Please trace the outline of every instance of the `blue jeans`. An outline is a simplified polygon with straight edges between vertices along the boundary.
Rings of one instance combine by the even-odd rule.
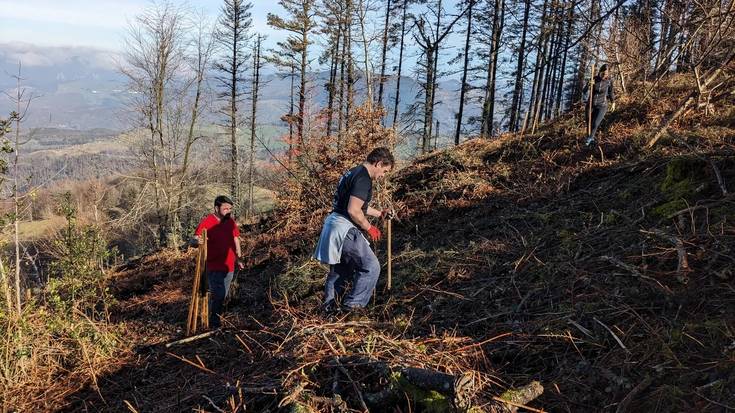
[[[208,281],[208,292],[210,293],[209,302],[209,322],[210,328],[217,328],[221,326],[220,315],[221,315],[224,301],[228,293],[233,278],[234,272],[214,271],[207,271]]]
[[[352,282],[352,288],[344,299],[343,305],[349,307],[366,307],[372,295],[380,274],[380,263],[365,238],[357,228],[352,228],[348,232],[343,244],[340,263],[331,266],[326,282],[325,291],[325,302],[329,303],[341,298],[348,282]]]

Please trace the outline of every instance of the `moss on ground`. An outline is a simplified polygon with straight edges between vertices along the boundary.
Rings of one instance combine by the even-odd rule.
[[[435,391],[422,389],[410,383],[406,378],[402,376],[400,372],[394,372],[390,378],[392,386],[400,392],[404,393],[420,407],[422,412],[431,413],[445,413],[453,411],[451,402],[447,396]]]
[[[683,157],[672,159],[667,165],[666,172],[663,180],[660,185],[659,190],[664,197],[665,201],[654,208],[653,211],[654,215],[663,218],[669,217],[684,209],[696,202],[697,195],[701,193],[708,185],[706,172],[707,164],[702,160]]]
[[[327,269],[317,262],[310,259],[300,265],[291,267],[288,271],[280,273],[275,278],[276,291],[284,297],[290,300],[297,299],[303,299],[312,295],[324,285],[324,279]]]

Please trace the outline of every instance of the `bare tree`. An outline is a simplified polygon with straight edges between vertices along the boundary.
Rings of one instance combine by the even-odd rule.
[[[437,67],[438,53],[442,43],[451,32],[455,24],[464,15],[465,9],[460,13],[451,21],[445,25],[441,25],[441,15],[442,7],[441,0],[437,0],[437,8],[431,8],[429,13],[433,13],[436,18],[436,23],[431,27],[427,27],[427,14],[420,15],[415,24],[416,32],[415,30],[414,37],[421,51],[421,58],[426,60],[420,63],[425,75],[425,80],[421,83],[424,90],[423,121],[423,125],[421,137],[421,148],[422,152],[427,152],[432,148],[430,143],[432,135],[434,108],[438,74]]]
[[[319,12],[321,19],[321,34],[326,37],[326,47],[319,60],[320,65],[329,62],[329,79],[325,86],[328,95],[326,111],[327,117],[326,134],[330,137],[333,129],[335,104],[337,97],[337,77],[341,59],[340,51],[340,47],[342,43],[344,12],[345,5],[343,0],[324,0]],[[340,82],[340,91],[342,86]]]
[[[201,12],[196,20],[197,22],[194,29],[193,48],[193,56],[187,59],[190,71],[194,74],[192,81],[194,91],[190,114],[189,125],[183,149],[183,158],[179,178],[179,185],[177,208],[175,214],[175,224],[178,224],[179,212],[185,207],[189,197],[189,190],[194,179],[191,173],[192,153],[194,144],[203,136],[196,131],[204,108],[204,101],[209,92],[207,85],[207,75],[216,46],[216,40],[209,22]]]
[[[19,168],[19,164],[21,149],[25,142],[21,142],[21,123],[25,118],[29,107],[35,96],[27,94],[27,90],[23,86],[22,67],[22,63],[18,62],[18,73],[12,76],[16,81],[16,87],[15,94],[10,96],[11,100],[16,105],[15,112],[11,115],[10,120],[14,123],[15,127],[13,128],[14,140],[9,146],[6,142],[1,152],[11,153],[12,164],[13,168],[11,182],[12,182],[11,195],[13,206],[12,222],[13,228],[14,266],[14,277],[15,309],[18,316],[22,313],[21,295],[21,253],[20,230],[19,226],[21,217],[21,204],[23,196],[21,193],[21,172]],[[3,267],[0,271],[5,272]]]
[[[460,135],[462,127],[465,99],[469,87],[467,79],[470,61],[470,42],[473,31],[473,11],[476,0],[468,0],[467,9],[467,26],[463,56],[463,63],[460,93],[459,104],[459,108],[456,117],[456,127],[454,139],[455,145],[460,144]]]
[[[374,100],[373,91],[373,68],[369,52],[370,46],[373,40],[373,35],[369,33],[367,28],[368,16],[373,9],[369,1],[363,0],[357,0],[358,2],[356,9],[356,19],[360,29],[360,42],[363,47],[362,55],[363,61],[363,76],[365,80],[366,92],[366,101],[371,109]]]
[[[239,157],[237,133],[240,122],[238,111],[238,107],[242,100],[245,93],[243,89],[249,56],[247,54],[248,44],[252,22],[250,10],[253,4],[240,0],[225,0],[221,13],[216,34],[216,38],[223,56],[215,63],[215,68],[220,74],[216,78],[222,90],[220,97],[226,99],[227,103],[225,110],[227,118],[226,126],[230,136],[230,191],[235,203],[239,204],[240,196]]]
[[[481,136],[488,138],[492,136],[494,132],[494,119],[496,100],[497,80],[497,71],[499,64],[499,53],[501,46],[501,37],[503,30],[505,19],[505,0],[495,0],[494,3],[489,52],[487,64],[487,72],[485,92],[481,124]]]
[[[402,11],[401,16],[399,44],[400,42],[397,71],[395,76],[396,78],[396,90],[394,100],[394,105],[392,125],[395,130],[398,121],[400,97],[400,91],[402,72],[404,51],[406,30],[408,14],[408,10],[409,0],[402,0],[402,5],[401,7]]]
[[[192,26],[188,11],[166,2],[155,4],[134,19],[129,28],[125,44],[124,60],[119,70],[128,78],[129,87],[135,96],[129,103],[131,111],[136,115],[138,126],[147,131],[148,137],[142,141],[138,147],[144,173],[139,177],[145,184],[138,202],[152,199],[151,203],[144,206],[142,210],[152,210],[159,245],[174,246],[180,242],[180,229],[178,221],[178,212],[189,181],[187,175],[191,159],[190,155],[195,139],[195,126],[199,117],[206,66],[212,48],[211,43],[201,31],[194,30],[196,38],[192,40],[188,35]],[[194,48],[196,58],[189,55]]]
[[[527,39],[529,18],[532,5],[532,0],[524,0],[524,9],[521,27],[522,32],[520,44],[517,49],[517,66],[515,72],[514,90],[513,90],[508,129],[511,131],[517,131],[519,124],[520,112],[520,108],[522,104],[523,84],[523,74],[525,66],[526,56],[526,45]]]
[[[389,37],[390,19],[392,12],[391,8],[392,4],[391,0],[386,0],[385,13],[385,18],[382,37],[381,67],[381,71],[379,81],[379,87],[377,101],[378,106],[383,107],[383,95],[386,72],[387,51],[389,43]]]
[[[259,97],[260,85],[260,71],[263,65],[261,59],[261,55],[262,43],[264,39],[264,35],[258,35],[253,46],[253,69],[252,92],[252,112],[250,122],[250,144],[248,168],[248,216],[252,216],[254,209],[254,192],[255,148],[257,117],[257,106]]]
[[[0,119],[0,136],[2,147],[0,150],[3,154],[12,154],[12,147],[6,135],[11,133],[11,126],[18,116],[18,112],[14,112],[6,119]],[[8,273],[3,260],[0,256],[0,282],[1,282],[7,310],[8,314],[12,314],[14,309],[14,302],[9,284]],[[0,157],[0,183],[5,183],[6,178],[6,174],[8,170],[8,164],[6,160]]]

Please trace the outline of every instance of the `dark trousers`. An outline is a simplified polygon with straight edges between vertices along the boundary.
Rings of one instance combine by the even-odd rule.
[[[596,133],[608,109],[607,105],[594,105],[592,108],[592,124],[591,133],[586,140],[589,142],[594,141]]]
[[[222,312],[224,300],[227,295],[233,278],[234,272],[214,271],[207,271],[208,281],[208,290],[210,294],[209,301],[209,322],[210,328],[217,328],[221,326],[220,316]]]
[[[348,233],[343,244],[340,263],[330,266],[330,271],[327,277],[325,289],[325,299],[326,303],[339,299],[343,294],[348,283],[352,282],[352,287],[342,303],[346,307],[366,307],[371,297],[378,280],[380,272],[380,265],[378,260],[367,241],[357,228],[352,228]]]

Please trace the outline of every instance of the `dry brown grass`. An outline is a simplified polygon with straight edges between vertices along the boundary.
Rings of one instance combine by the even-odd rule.
[[[655,123],[674,104],[625,99],[602,130],[600,150],[579,147],[583,134],[581,115],[575,112],[526,136],[508,135],[493,141],[471,140],[460,147],[423,156],[391,177],[392,201],[402,216],[394,225],[393,291],[388,294],[382,281],[368,319],[353,321],[322,316],[318,308],[325,269],[308,261],[338,175],[353,165],[354,157],[338,158],[328,150],[321,160],[300,171],[275,217],[247,227],[244,246],[251,259],[227,314],[225,331],[188,344],[166,348],[165,344],[182,337],[193,255],[166,252],[140,260],[119,271],[112,287],[120,302],[116,320],[132,348],[113,361],[109,374],[97,377],[101,396],[92,386],[79,391],[75,387],[53,402],[68,409],[163,411],[207,410],[258,411],[295,407],[310,411],[338,411],[339,399],[352,409],[360,409],[359,393],[366,397],[390,386],[392,374],[403,367],[421,367],[453,374],[468,373],[474,378],[473,405],[488,410],[496,408],[493,397],[539,379],[547,390],[529,405],[551,411],[597,411],[613,409],[630,396],[631,411],[719,411],[734,404],[733,356],[735,291],[732,274],[735,225],[732,196],[721,194],[712,165],[719,169],[729,187],[735,182],[732,137],[709,134],[733,105],[724,100],[714,119],[693,111],[671,130],[673,138],[651,152],[642,148]],[[421,395],[407,394],[406,400],[394,403],[394,411],[428,411]],[[682,140],[683,128],[703,123]],[[672,86],[671,101],[681,92]],[[682,248],[688,262],[682,267]]]

